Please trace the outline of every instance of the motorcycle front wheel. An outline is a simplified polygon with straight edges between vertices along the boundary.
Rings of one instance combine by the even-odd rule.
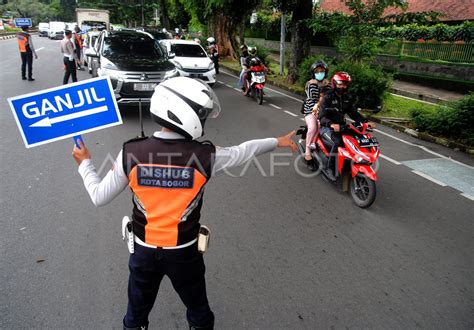
[[[263,102],[263,90],[256,88],[256,95],[255,93],[256,99],[257,101],[260,106]]]
[[[351,180],[350,187],[350,193],[356,205],[362,208],[366,208],[370,206],[375,201],[376,195],[376,187],[375,182],[364,175],[359,173]]]

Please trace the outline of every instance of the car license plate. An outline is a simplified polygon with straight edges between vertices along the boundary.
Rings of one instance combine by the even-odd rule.
[[[193,78],[200,78],[204,75],[200,74],[190,74],[190,77]]]
[[[157,85],[156,83],[135,83],[134,86],[134,90],[137,91],[154,91],[154,90]]]

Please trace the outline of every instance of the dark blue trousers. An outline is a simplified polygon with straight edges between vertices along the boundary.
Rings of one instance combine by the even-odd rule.
[[[205,276],[205,267],[202,254],[197,251],[197,243],[186,248],[173,250],[147,248],[135,243],[135,253],[130,255],[129,263],[128,308],[123,321],[125,327],[130,328],[148,326],[148,317],[156,298],[161,281],[165,275],[169,277],[174,288],[187,308],[187,318],[189,325],[197,328],[202,327],[212,327],[214,322],[214,315],[209,306],[206,291]]]

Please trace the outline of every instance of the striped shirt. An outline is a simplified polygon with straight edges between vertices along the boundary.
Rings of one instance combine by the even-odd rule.
[[[305,116],[312,113],[313,108],[318,102],[322,93],[325,93],[329,87],[326,80],[321,83],[316,83],[315,80],[311,80],[306,84],[305,88],[306,98],[303,104],[303,113]]]

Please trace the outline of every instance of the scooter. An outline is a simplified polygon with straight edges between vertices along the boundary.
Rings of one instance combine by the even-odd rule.
[[[265,74],[265,66],[251,66],[250,69],[250,86],[248,87],[248,91],[247,95],[255,98],[260,106],[263,102],[263,96],[264,94],[263,89],[266,81]],[[247,80],[246,82],[247,86],[249,83]]]
[[[338,149],[335,164],[335,169],[328,168],[330,151],[333,144],[329,137],[323,135],[319,135],[315,144],[316,148],[312,152],[313,161],[315,165],[315,170],[320,172],[329,181],[335,184],[339,184],[344,192],[349,192],[356,205],[362,208],[367,208],[375,201],[376,195],[376,186],[375,182],[378,178],[376,173],[372,166],[376,161],[380,154],[379,144],[376,138],[370,134],[372,130],[367,123],[355,125],[351,124],[341,125],[341,131],[343,143]],[[300,138],[297,145],[300,153],[304,160],[305,148],[305,142],[307,130],[306,126],[301,126],[296,133]]]

